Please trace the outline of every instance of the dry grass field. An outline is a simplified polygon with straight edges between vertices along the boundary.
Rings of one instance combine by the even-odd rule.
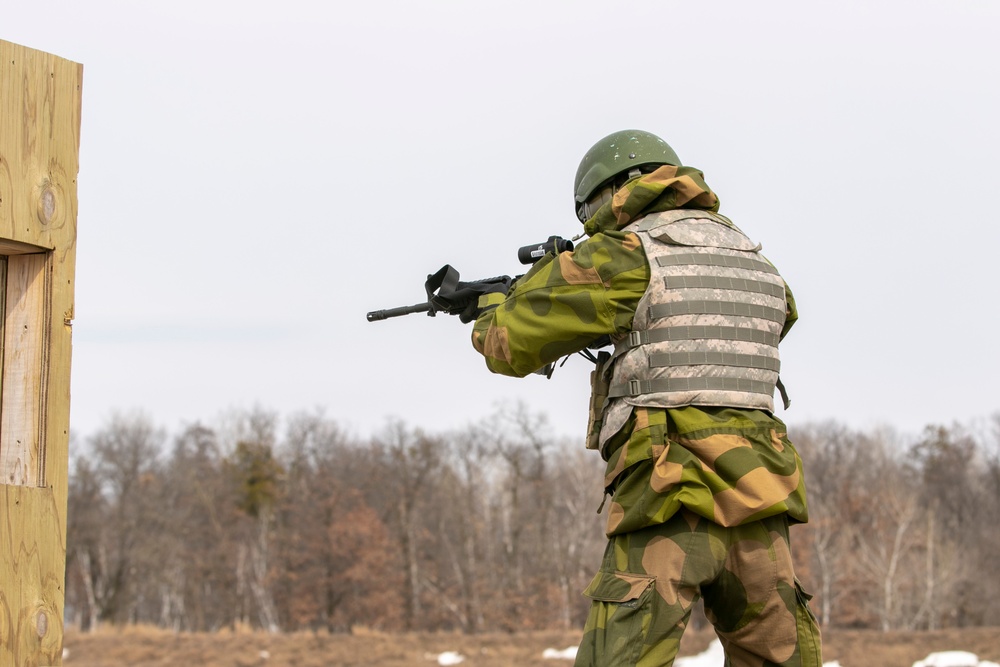
[[[65,667],[185,667],[193,665],[204,667],[433,667],[439,654],[451,650],[465,656],[464,667],[569,666],[570,661],[542,659],[545,648],[563,649],[578,643],[579,632],[542,632],[511,635],[498,633],[472,636],[442,633],[418,633],[396,634],[359,630],[349,635],[299,633],[275,635],[257,632],[220,632],[212,634],[175,633],[148,627],[130,627],[122,629],[108,628],[88,634],[67,630]],[[963,650],[978,654],[980,659],[1000,662],[1000,628],[973,628],[932,632],[882,632],[863,630],[830,630],[825,635],[824,660],[838,660],[842,667],[908,667],[934,651]],[[682,645],[682,655],[696,654],[705,649],[713,637],[710,630],[688,632]]]

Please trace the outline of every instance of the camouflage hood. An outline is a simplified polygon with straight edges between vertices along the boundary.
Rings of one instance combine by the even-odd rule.
[[[691,167],[664,165],[654,171],[628,182],[583,225],[588,236],[604,231],[621,229],[639,217],[651,213],[683,208],[706,210],[716,212],[719,208],[719,199],[705,182],[701,171]]]

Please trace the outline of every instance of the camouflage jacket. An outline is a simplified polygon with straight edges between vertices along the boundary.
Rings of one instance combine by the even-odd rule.
[[[784,424],[767,411],[725,407],[687,406],[674,408],[633,407],[622,427],[608,439],[600,452],[607,462],[605,489],[612,495],[607,530],[609,536],[633,531],[669,520],[682,506],[721,525],[732,526],[787,512],[792,521],[808,520],[801,460],[787,437]],[[688,175],[664,173],[665,167],[628,184],[585,225],[591,237],[571,251],[545,257],[515,283],[508,295],[488,294],[479,300],[483,310],[473,328],[472,341],[492,372],[522,377],[607,335],[618,338],[630,332],[636,310],[649,285],[651,271],[643,247],[636,235],[620,229],[655,208],[657,188],[674,198],[663,211],[684,206],[715,210],[719,202],[705,185],[691,198],[691,183],[675,183]],[[787,313],[782,338],[798,317],[791,291],[786,292]],[[639,211],[633,197],[637,193],[644,198]],[[712,208],[706,201],[705,192],[711,193]],[[679,198],[677,188],[688,189]]]

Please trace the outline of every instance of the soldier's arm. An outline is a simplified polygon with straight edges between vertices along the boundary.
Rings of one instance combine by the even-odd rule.
[[[564,356],[581,350],[602,336],[626,332],[630,329],[638,302],[648,286],[650,270],[639,240],[632,234],[609,232],[595,235],[572,251],[545,257],[520,279],[507,295],[493,294],[482,297],[479,304],[484,309],[475,323],[472,335],[473,346],[484,355],[490,371],[513,376],[525,376]]]

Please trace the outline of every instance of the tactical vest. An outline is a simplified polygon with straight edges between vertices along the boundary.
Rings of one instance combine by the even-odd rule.
[[[635,233],[641,241],[651,268],[650,284],[637,309],[632,331],[617,344],[611,363],[609,409],[604,416],[599,440],[602,444],[622,426],[632,406],[667,408],[695,405],[774,410],[773,397],[779,373],[778,341],[786,318],[785,284],[775,268],[759,254],[760,248],[723,216],[709,212],[693,210],[675,210],[647,215],[622,230]]]

